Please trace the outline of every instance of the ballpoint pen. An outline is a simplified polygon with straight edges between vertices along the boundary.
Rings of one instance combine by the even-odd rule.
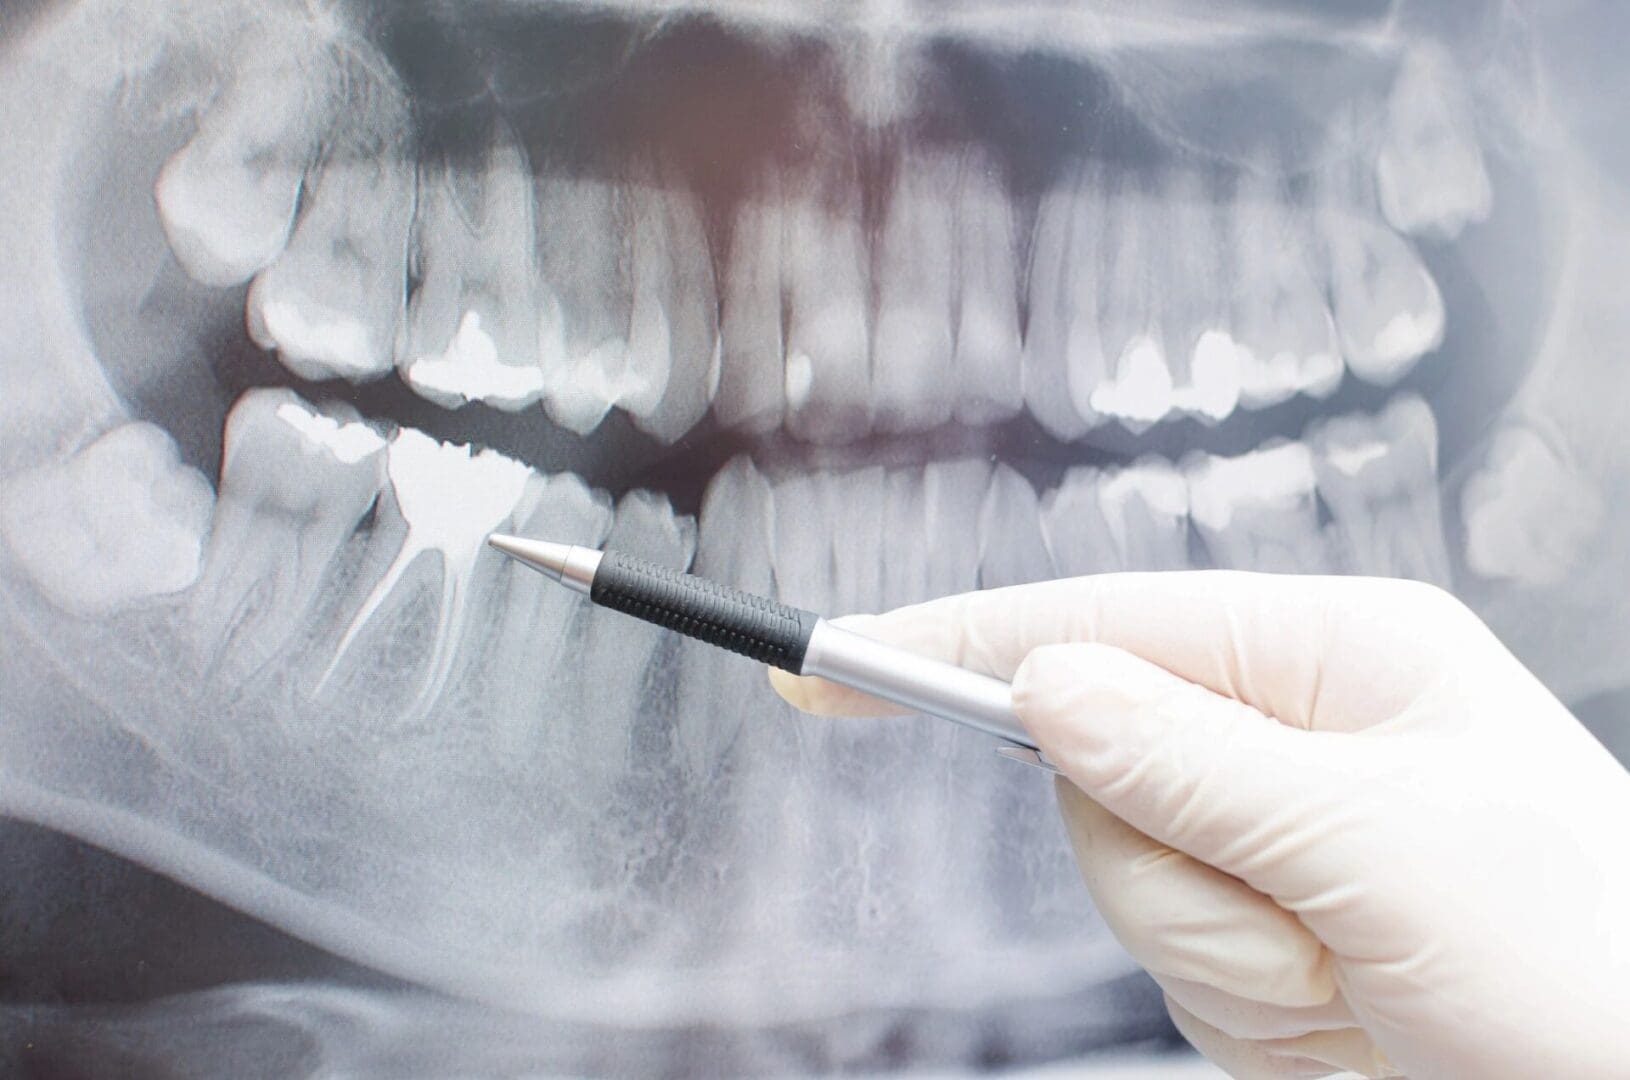
[[[998,755],[1056,773],[1013,713],[1011,685],[1001,680],[872,640],[836,626],[812,613],[622,553],[498,534],[488,537],[490,546],[599,604],[798,675],[821,677],[898,705],[979,730],[1002,740]]]

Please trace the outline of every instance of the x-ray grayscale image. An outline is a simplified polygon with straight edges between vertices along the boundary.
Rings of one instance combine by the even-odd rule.
[[[484,546],[493,531],[617,549],[826,614],[879,611],[945,594],[1104,571],[1212,568],[1408,577],[1451,588],[1621,759],[1630,758],[1630,308],[1623,296],[1630,217],[1629,9],[1601,1],[994,0],[7,0],[0,13],[0,1072],[71,1077],[723,1076],[1064,1071],[1081,1076],[1221,1076],[1184,1047],[1153,982],[1117,943],[1087,897],[1047,777],[993,756],[990,738],[931,719],[817,720],[780,703],[760,666],[587,603]]]

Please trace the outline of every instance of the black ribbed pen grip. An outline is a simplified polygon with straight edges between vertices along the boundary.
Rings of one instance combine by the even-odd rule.
[[[593,602],[793,673],[800,672],[808,644],[817,619],[815,614],[624,554],[605,551],[594,575],[590,595]]]

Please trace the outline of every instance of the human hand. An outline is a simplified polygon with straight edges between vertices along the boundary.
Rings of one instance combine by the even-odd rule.
[[[1012,681],[1017,716],[1062,773],[1056,790],[1088,891],[1115,935],[1161,985],[1177,1028],[1207,1056],[1237,1077],[1321,1076],[1346,1070],[1367,1076],[1581,1078],[1630,1076],[1630,775],[1460,602],[1437,588],[1400,580],[1190,572],[1103,575],[968,594],[840,623],[864,635]],[[901,710],[827,682],[771,672],[777,691],[800,709],[831,715],[883,715]]]

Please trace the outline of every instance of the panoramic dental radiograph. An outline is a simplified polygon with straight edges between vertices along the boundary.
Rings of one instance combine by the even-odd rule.
[[[483,546],[493,530],[617,549],[828,614],[873,611],[951,592],[1110,570],[1203,567],[1412,577],[1454,589],[1622,757],[1630,756],[1629,309],[1622,296],[1630,211],[1624,8],[1606,3],[1039,0],[1033,3],[434,0],[11,0],[0,22],[0,883],[0,1063],[38,1075],[701,1075],[987,1068],[1180,1046],[1158,994],[1093,913],[1041,775],[993,758],[989,739],[931,720],[831,721],[795,715],[771,694],[761,667],[589,605]]]

